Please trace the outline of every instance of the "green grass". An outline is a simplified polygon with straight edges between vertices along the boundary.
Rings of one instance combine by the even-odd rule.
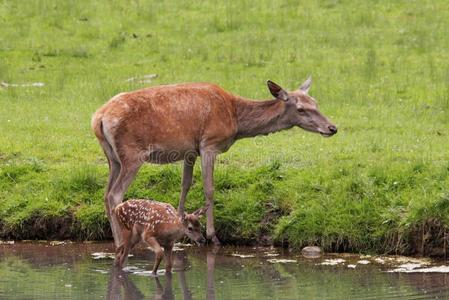
[[[331,250],[342,250],[410,253],[419,248],[439,248],[449,224],[449,153],[448,149],[449,101],[449,10],[446,1],[269,1],[241,1],[214,2],[198,1],[93,1],[83,4],[71,1],[3,1],[0,5],[0,81],[11,83],[45,82],[45,87],[0,88],[0,220],[2,236],[18,236],[36,220],[46,221],[67,216],[71,217],[70,237],[95,239],[109,236],[102,197],[107,175],[107,163],[90,129],[90,117],[97,108],[118,92],[159,84],[190,81],[215,82],[234,93],[251,98],[270,98],[264,81],[271,79],[288,89],[294,89],[311,73],[314,79],[311,94],[319,101],[321,110],[339,126],[339,134],[329,139],[295,129],[264,137],[239,141],[221,158],[216,171],[216,217],[219,234],[226,241],[249,243],[267,232],[276,242],[293,246],[316,244]],[[180,164],[166,166],[148,165],[142,168],[126,197],[151,197],[177,204],[180,188]],[[199,170],[195,170],[195,183],[187,201],[188,208],[193,210],[204,203]],[[151,83],[126,82],[129,77],[159,74]]]

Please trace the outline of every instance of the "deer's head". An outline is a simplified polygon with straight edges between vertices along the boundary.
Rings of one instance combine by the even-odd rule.
[[[278,99],[285,101],[286,105],[286,114],[285,116],[290,124],[298,126],[308,131],[315,132],[327,137],[331,136],[337,133],[337,127],[328,120],[325,116],[320,113],[316,100],[308,94],[312,81],[310,76],[298,89],[292,92],[287,92],[277,84],[269,80],[267,83],[269,89],[272,95]]]
[[[184,214],[183,218],[182,218],[184,230],[185,233],[190,239],[198,244],[203,244],[207,241],[206,240],[202,234],[201,229],[201,225],[199,219],[203,214],[207,211],[208,207],[203,207],[190,214]]]

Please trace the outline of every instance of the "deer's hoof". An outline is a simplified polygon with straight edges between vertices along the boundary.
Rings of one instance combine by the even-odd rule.
[[[220,240],[216,237],[216,235],[212,236],[211,240],[214,245],[216,246],[220,246],[221,244]]]

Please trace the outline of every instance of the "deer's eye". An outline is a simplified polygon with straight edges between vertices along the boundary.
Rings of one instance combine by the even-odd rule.
[[[194,230],[192,229],[194,228],[189,226],[188,229],[190,231]]]
[[[297,111],[300,113],[302,113],[306,111],[302,108],[297,108]]]

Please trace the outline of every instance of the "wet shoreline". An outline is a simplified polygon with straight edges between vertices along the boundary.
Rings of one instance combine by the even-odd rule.
[[[163,264],[157,277],[150,274],[153,261],[153,253],[140,244],[128,260],[128,267],[123,270],[118,270],[112,266],[113,243],[62,243],[61,242],[21,242],[0,245],[0,298],[17,299],[29,298],[38,299],[56,298],[61,299],[82,299],[91,298],[114,299],[146,299],[152,297],[159,299],[261,299],[296,299],[300,296],[325,299],[372,298],[426,296],[449,298],[449,275],[445,269],[443,273],[409,273],[407,268],[419,269],[446,266],[446,261],[399,256],[377,256],[350,254],[326,254],[317,258],[304,258],[299,251],[289,251],[283,248],[263,247],[199,247],[179,244],[174,254],[174,272],[170,275],[163,273]],[[402,266],[406,272],[390,272]]]

